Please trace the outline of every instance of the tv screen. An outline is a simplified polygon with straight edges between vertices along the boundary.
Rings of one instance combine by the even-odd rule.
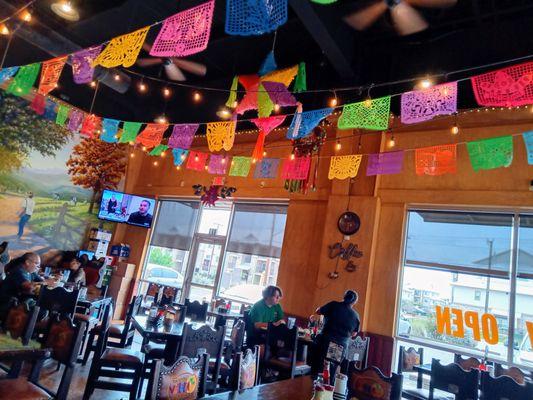
[[[100,207],[98,218],[110,221],[150,228],[152,223],[156,203],[156,199],[144,197],[109,190],[104,190]]]

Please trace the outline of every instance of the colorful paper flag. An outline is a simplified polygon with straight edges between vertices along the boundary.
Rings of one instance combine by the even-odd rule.
[[[102,122],[102,133],[100,137],[101,140],[110,143],[115,143],[119,140],[117,138],[118,128],[121,121],[114,119],[104,118]]]
[[[491,169],[510,166],[513,159],[513,137],[509,135],[510,136],[505,136],[469,142],[466,143],[469,156],[474,171]]]
[[[347,129],[360,128],[372,130],[384,130],[388,129],[390,110],[390,96],[373,99],[369,99],[361,102],[346,104],[343,108],[342,114],[338,120],[338,129]]]
[[[231,162],[231,167],[229,172],[229,176],[247,177],[249,173],[251,165],[251,161],[252,161],[251,157],[235,156]]]
[[[56,103],[50,99],[47,98],[46,100],[44,113],[43,116],[46,120],[53,121],[57,120],[56,119]]]
[[[297,93],[303,92],[307,90],[306,70],[306,66],[305,62],[303,62],[299,64],[298,68],[298,72],[296,77],[294,86],[293,90],[296,94]]]
[[[73,75],[73,79],[75,83],[80,84],[84,84],[89,83],[93,80],[94,70],[93,64],[95,60],[102,51],[102,44],[97,46],[91,47],[77,52],[71,55],[71,60]]]
[[[282,83],[277,82],[263,81],[262,85],[266,91],[267,91],[272,102],[280,106],[296,106],[297,102],[296,98],[289,92],[286,86]]]
[[[209,154],[207,153],[200,152],[194,151],[190,151],[190,153],[187,159],[187,169],[189,169],[199,171],[205,171],[205,167]]]
[[[401,172],[402,170],[404,158],[404,151],[393,151],[395,152],[390,152],[371,154],[369,155],[366,174],[368,176],[391,174],[396,174]]]
[[[83,120],[84,118],[84,114],[82,111],[78,110],[71,110],[70,114],[69,115],[68,128],[70,131],[74,133],[78,133],[82,125]]]
[[[223,150],[230,151],[233,146],[235,135],[236,121],[222,121],[216,122],[207,123],[207,131],[206,136],[209,150],[213,152]]]
[[[255,179],[276,179],[280,160],[276,158],[264,158],[257,163],[255,168],[254,175]]]
[[[449,115],[457,112],[457,81],[434,86],[424,90],[414,91],[403,93],[401,97],[401,122],[405,124],[410,124],[429,120],[439,115]]]
[[[326,108],[322,109],[307,111],[299,113],[297,112],[294,116],[287,132],[286,137],[291,140],[294,139],[299,139],[308,136],[312,131],[322,120],[328,116],[333,112],[333,108]]]
[[[59,79],[64,66],[68,56],[62,56],[43,62],[42,65],[41,76],[38,91],[41,94],[46,95],[57,87],[57,83]]]
[[[237,99],[238,80],[238,76],[235,76],[232,81],[229,94],[228,99],[225,104],[227,108],[233,108],[235,103]]]
[[[18,96],[23,96],[28,95],[30,91],[38,76],[41,64],[39,63],[35,63],[20,67],[17,73],[11,82],[6,91],[11,94]]]
[[[136,138],[136,142],[139,143],[148,148],[152,148],[158,145],[161,141],[163,137],[164,133],[168,127],[168,124],[154,123],[148,123],[145,128]]]
[[[341,179],[354,178],[357,176],[360,165],[362,159],[362,155],[356,154],[358,155],[332,156],[330,162],[330,166],[328,174],[328,179]]]
[[[0,69],[0,84],[4,83],[5,82],[16,74],[19,69],[18,65],[13,67],[9,67]]]
[[[288,16],[288,7],[287,0],[266,0],[262,1],[250,0],[228,0],[226,4],[226,19],[225,30],[227,34],[244,36],[255,35],[260,35],[274,31],[280,26],[286,23]]]
[[[168,146],[163,144],[159,144],[150,151],[149,155],[152,156],[161,156],[163,152],[165,152],[168,148]]]
[[[189,149],[191,145],[194,138],[196,132],[200,124],[177,124],[179,125],[174,125],[172,133],[168,141],[169,148],[174,148]]]
[[[172,151],[174,165],[178,167],[182,165],[184,161],[187,157],[189,150],[178,148],[173,148]]]
[[[522,134],[526,149],[528,162],[529,165],[533,165],[533,131],[528,131],[530,132],[525,132]]]
[[[299,69],[299,65],[294,65],[294,66],[279,70],[273,71],[261,77],[261,82],[267,82],[265,81],[283,83],[285,87],[289,87],[289,86],[297,74]]]
[[[257,161],[263,159],[264,145],[266,137],[271,131],[277,127],[282,124],[285,119],[285,115],[278,115],[265,118],[259,118],[250,120],[259,128],[259,133],[254,150],[251,157]]]
[[[216,1],[212,0],[176,14],[166,19],[150,51],[150,55],[158,57],[182,57],[197,53],[206,49],[209,41],[213,14]]]
[[[263,118],[270,116],[270,115],[274,109],[274,104],[271,99],[269,94],[266,90],[262,84],[260,84],[258,90],[257,97],[258,117]]]
[[[83,121],[82,126],[80,131],[80,135],[85,136],[91,138],[95,137],[95,133],[100,129],[101,125],[101,118],[93,114],[88,114]]]
[[[37,114],[42,115],[44,114],[45,109],[46,99],[42,94],[36,93],[32,101],[30,106]]]
[[[267,55],[259,71],[260,76],[261,75],[265,75],[277,69],[277,64],[275,58],[274,52],[272,49]]]
[[[284,179],[300,180],[304,180],[308,178],[310,168],[311,164],[311,156],[303,156],[301,157],[296,157],[293,159],[289,158],[284,160],[282,168],[281,177]]]
[[[110,68],[120,66],[129,67],[134,64],[145,40],[150,27],[148,26],[131,33],[113,38],[103,51],[97,56],[92,65],[94,67],[100,65],[106,68]]]
[[[226,174],[227,167],[228,161],[227,157],[224,155],[219,155],[211,154],[209,160],[208,169],[208,173],[213,174],[222,175]]]
[[[457,172],[457,161],[456,144],[451,144],[445,145],[434,146],[416,149],[415,154],[415,171],[417,175],[427,175],[436,176],[450,173],[453,174]]]
[[[142,124],[143,123],[137,122],[125,121],[123,125],[123,128],[119,143],[131,143],[136,141],[136,138],[141,128]]]
[[[56,117],[56,124],[60,125],[61,126],[65,126],[65,124],[69,116],[70,108],[67,106],[60,104],[58,108],[58,109]]]

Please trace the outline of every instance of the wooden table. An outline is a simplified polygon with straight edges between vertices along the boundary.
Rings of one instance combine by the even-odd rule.
[[[221,326],[225,324],[227,320],[231,320],[236,321],[234,320],[240,319],[244,317],[243,314],[229,312],[229,313],[220,312],[215,310],[216,311],[207,311],[207,315],[210,317],[215,317],[215,327]]]
[[[223,393],[205,397],[205,399],[216,400],[311,400],[313,393],[313,383],[311,377],[305,376],[292,379],[280,381],[268,384],[260,385],[250,389],[240,392],[236,391]]]

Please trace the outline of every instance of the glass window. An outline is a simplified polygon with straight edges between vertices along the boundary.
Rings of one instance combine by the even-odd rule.
[[[202,210],[201,217],[197,233],[223,236],[227,235],[231,213],[231,208],[232,204],[228,202],[217,201],[216,205],[211,207],[203,207]]]

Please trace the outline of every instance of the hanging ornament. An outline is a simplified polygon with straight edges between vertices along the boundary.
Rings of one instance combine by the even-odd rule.
[[[60,125],[61,126],[65,126],[65,124],[69,116],[70,109],[68,106],[60,104],[57,112],[56,119],[56,124]]]
[[[426,121],[440,115],[449,115],[457,112],[457,81],[445,84],[433,86],[427,89],[403,93],[401,96],[401,122],[404,124],[416,123]]]
[[[469,156],[474,171],[485,170],[503,167],[508,167],[511,165],[513,158],[513,138],[511,135],[505,136],[469,142],[466,143]]]
[[[344,105],[342,113],[338,121],[338,129],[348,129],[359,128],[375,130],[384,130],[388,129],[390,110],[390,96],[374,99],[370,99],[360,102],[348,104]]]
[[[298,67],[298,72],[296,77],[294,86],[293,90],[295,93],[299,93],[307,90],[306,70],[306,66],[305,62],[301,62]]]
[[[196,132],[199,128],[199,124],[178,124],[174,125],[172,133],[168,141],[168,146],[171,148],[175,148],[188,149],[190,148]]]
[[[101,118],[93,114],[88,114],[85,118],[82,124],[81,130],[80,131],[80,135],[91,138],[93,138],[95,134],[99,129],[101,126]]]
[[[242,36],[259,35],[274,31],[280,26],[286,23],[288,16],[288,0],[267,0],[259,2],[255,0],[228,0],[226,4],[226,14],[225,31],[230,35],[238,35]]]
[[[95,60],[102,51],[102,45],[96,46],[79,51],[71,55],[71,62],[72,66],[73,78],[74,82],[78,84],[85,84],[89,83],[93,80],[94,70],[93,64]]]
[[[229,172],[229,176],[247,177],[249,173],[251,165],[251,161],[252,161],[251,157],[236,156],[232,158],[231,167]]]
[[[14,77],[7,89],[6,92],[17,96],[25,96],[29,94],[33,85],[37,78],[41,65],[40,63],[35,63],[20,67],[17,73]]]
[[[328,179],[341,179],[354,178],[357,176],[360,164],[362,159],[362,155],[346,155],[344,156],[335,156],[331,157],[330,162],[330,166],[328,174]]]
[[[276,179],[280,160],[275,158],[264,158],[259,161],[256,165],[254,173],[254,179]]]
[[[37,114],[42,115],[44,114],[45,110],[46,98],[42,94],[36,93],[32,101],[30,106]]]
[[[139,143],[148,148],[152,148],[158,145],[161,141],[163,137],[164,133],[168,127],[168,124],[154,123],[149,123],[141,133],[136,137],[135,142]]]
[[[92,64],[93,67],[100,65],[106,68],[111,68],[119,66],[129,67],[133,65],[137,59],[139,53],[145,40],[150,27],[148,26],[131,33],[113,38],[103,51],[98,55]]]
[[[46,61],[42,63],[41,76],[38,91],[41,94],[46,95],[57,87],[57,83],[59,79],[64,66],[68,56],[63,56]]]
[[[448,145],[442,145],[423,148],[419,148],[415,150],[415,171],[417,175],[427,175],[436,176],[450,173],[453,174],[457,172],[457,155],[456,144],[452,144]]]
[[[259,71],[260,76],[261,75],[265,75],[277,69],[277,64],[275,58],[274,49],[267,54],[267,55]]]
[[[177,167],[181,166],[187,157],[189,150],[177,148],[173,148],[172,151],[174,165]]]
[[[192,186],[194,193],[194,195],[199,196],[201,201],[203,205],[214,206],[217,201],[221,198],[226,199],[224,198],[230,197],[238,190],[234,187],[230,187],[218,185],[212,185],[208,188],[200,184],[197,184]]]
[[[223,149],[227,151],[231,150],[234,142],[236,125],[236,121],[223,121],[217,122],[207,123],[207,132],[206,134],[208,146],[210,151],[214,152],[219,151]]]
[[[367,169],[366,175],[369,176],[391,174],[397,174],[401,172],[403,166],[404,156],[404,151],[395,151],[391,152],[386,152],[382,153],[370,154],[368,158]]]
[[[266,118],[259,118],[250,120],[259,128],[259,133],[254,150],[252,154],[252,158],[259,162],[263,157],[265,139],[271,131],[277,127],[282,124],[285,119],[285,115],[280,115],[278,116],[273,116]]]
[[[19,69],[18,65],[13,67],[9,67],[0,69],[0,84],[2,84],[15,75]]]
[[[232,81],[232,83],[230,89],[230,93],[228,99],[225,104],[227,108],[233,108],[235,103],[237,99],[238,79],[238,76],[235,76]]]

